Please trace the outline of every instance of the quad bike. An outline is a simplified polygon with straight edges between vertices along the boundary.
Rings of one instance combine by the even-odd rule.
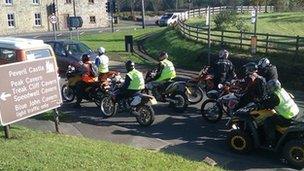
[[[155,114],[154,110],[151,106],[157,104],[157,103],[156,99],[152,96],[140,93],[138,93],[132,97],[128,99],[121,100],[118,104],[115,100],[115,96],[114,95],[115,93],[110,92],[102,97],[100,106],[102,115],[106,118],[111,117],[117,113],[118,109],[120,109],[123,111],[128,111],[131,115],[135,116],[137,121],[141,126],[145,127],[149,126],[153,123],[155,118]]]
[[[231,130],[228,135],[227,142],[230,148],[234,151],[238,153],[247,153],[251,151],[255,148],[259,148],[264,149],[278,153],[287,163],[299,169],[304,167],[304,123],[302,122],[292,121],[289,126],[283,127],[277,126],[276,131],[276,143],[274,147],[266,146],[265,133],[263,127],[264,120],[268,117],[277,113],[273,110],[256,110],[255,104],[250,104],[245,107],[237,111],[235,115],[231,117],[231,118],[227,125]]]
[[[71,102],[75,100],[76,94],[76,90],[77,82],[78,84],[81,80],[82,71],[70,65],[66,73],[66,83],[62,85],[61,91],[63,99],[67,102]],[[105,93],[106,86],[109,86],[105,83],[100,83],[96,78],[96,82],[85,88],[85,95],[84,99],[93,102],[98,106],[100,105],[100,100],[101,96]],[[109,78],[113,78],[118,75],[120,74],[112,71],[113,75]]]
[[[189,90],[190,93],[187,93],[188,99],[190,104],[196,104],[200,102],[203,98],[204,91],[205,92],[207,92],[211,90],[214,86],[213,79],[213,75],[211,75],[208,71],[210,67],[211,66],[204,66],[200,72],[199,73],[197,77],[193,77],[191,80],[187,81],[186,85]]]
[[[143,91],[143,92],[147,94],[151,94],[155,97],[157,101],[166,103],[167,102],[168,102],[170,106],[174,108],[177,112],[183,112],[188,106],[188,102],[189,104],[187,93],[190,93],[186,86],[186,82],[184,81],[175,81],[171,80],[167,82],[154,88],[150,92],[150,90],[149,86],[148,88],[146,83],[146,87]],[[147,83],[151,81],[151,79],[155,76],[156,70],[152,70],[152,71],[147,72],[146,76],[145,81]]]
[[[232,80],[230,84],[219,84],[218,89],[219,90],[212,90],[207,92],[207,95],[208,99],[204,101],[202,105],[201,106],[201,112],[202,116],[207,122],[215,123],[222,119],[223,114],[225,114],[230,117],[231,117],[234,111],[234,110],[238,103],[240,98],[242,95],[239,91],[239,87],[236,80]]]

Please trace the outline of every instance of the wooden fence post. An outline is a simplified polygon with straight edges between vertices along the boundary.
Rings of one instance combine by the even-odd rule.
[[[267,32],[266,39],[266,46],[265,53],[268,54],[268,50],[269,42],[269,34]]]
[[[240,36],[240,48],[244,47],[242,46],[243,42],[243,31],[241,29]]]
[[[201,9],[200,7],[198,13],[199,11],[199,18],[201,15]]]
[[[294,61],[296,61],[298,57],[299,51],[299,38],[300,40],[299,34],[296,38],[296,48]]]
[[[214,5],[212,8],[212,14],[216,14],[214,12]],[[209,17],[210,17],[210,16],[209,15]]]
[[[224,40],[224,32],[225,31],[221,30],[221,44],[223,44]]]
[[[191,29],[190,24],[188,27],[189,39],[191,39]]]
[[[196,37],[197,35],[196,39],[197,43],[199,40],[198,34],[199,32],[199,27],[197,25],[196,32]]]

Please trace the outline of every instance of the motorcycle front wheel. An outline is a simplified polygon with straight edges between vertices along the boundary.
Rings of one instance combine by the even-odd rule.
[[[118,107],[117,103],[115,103],[112,97],[107,95],[103,97],[102,97],[100,101],[100,103],[101,115],[105,118],[111,117],[117,113],[117,109]]]
[[[155,117],[155,113],[152,107],[153,106],[148,105],[144,105],[137,108],[139,109],[137,109],[138,115],[136,117],[137,122],[141,125],[139,126],[147,127],[151,125],[154,121]]]
[[[184,112],[188,106],[188,101],[187,96],[186,94],[181,92],[178,92],[173,94],[172,93],[171,98],[176,102],[174,103],[175,102],[170,102],[170,104],[169,105],[173,107],[177,112]]]
[[[209,122],[214,123],[218,122],[222,118],[223,112],[221,105],[219,102],[213,99],[209,99],[205,101],[204,101],[201,107],[201,112],[202,116],[205,120]]]
[[[70,102],[74,101],[74,100],[76,96],[75,91],[66,84],[64,84],[61,89],[61,92],[63,100],[70,103]]]
[[[186,89],[187,88],[186,94],[188,98],[189,103],[192,105],[199,103],[203,98],[203,90],[197,85],[187,85]]]

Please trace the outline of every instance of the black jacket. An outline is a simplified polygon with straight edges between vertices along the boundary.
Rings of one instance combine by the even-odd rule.
[[[273,79],[278,80],[278,74],[276,66],[272,65],[269,66],[263,69],[259,69],[258,72],[259,75],[264,77],[267,83],[268,81]]]
[[[218,61],[214,63],[213,70],[214,77],[217,84],[227,82],[227,81],[231,81],[235,76],[234,67],[231,61],[227,59],[219,59]]]

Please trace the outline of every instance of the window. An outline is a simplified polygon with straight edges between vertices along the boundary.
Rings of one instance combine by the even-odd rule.
[[[0,48],[0,65],[3,64],[5,64],[15,62],[17,61],[17,57],[16,52],[15,50]]]
[[[14,14],[7,14],[8,23],[8,27],[15,27],[15,21]]]
[[[72,2],[72,0],[65,0],[66,5],[67,4],[71,4]]]
[[[91,3],[94,3],[94,0],[90,0],[87,2]]]
[[[5,0],[6,5],[12,5],[13,1],[14,0]]]
[[[39,4],[39,0],[33,0],[33,4]]]
[[[28,51],[26,52],[27,58],[28,59],[35,59],[44,58],[51,57],[51,53],[49,49],[41,49],[39,50],[34,50]]]
[[[35,13],[35,26],[41,26],[41,14],[39,13]]]
[[[96,22],[96,17],[94,16],[90,16],[90,22],[91,24],[95,24]]]

